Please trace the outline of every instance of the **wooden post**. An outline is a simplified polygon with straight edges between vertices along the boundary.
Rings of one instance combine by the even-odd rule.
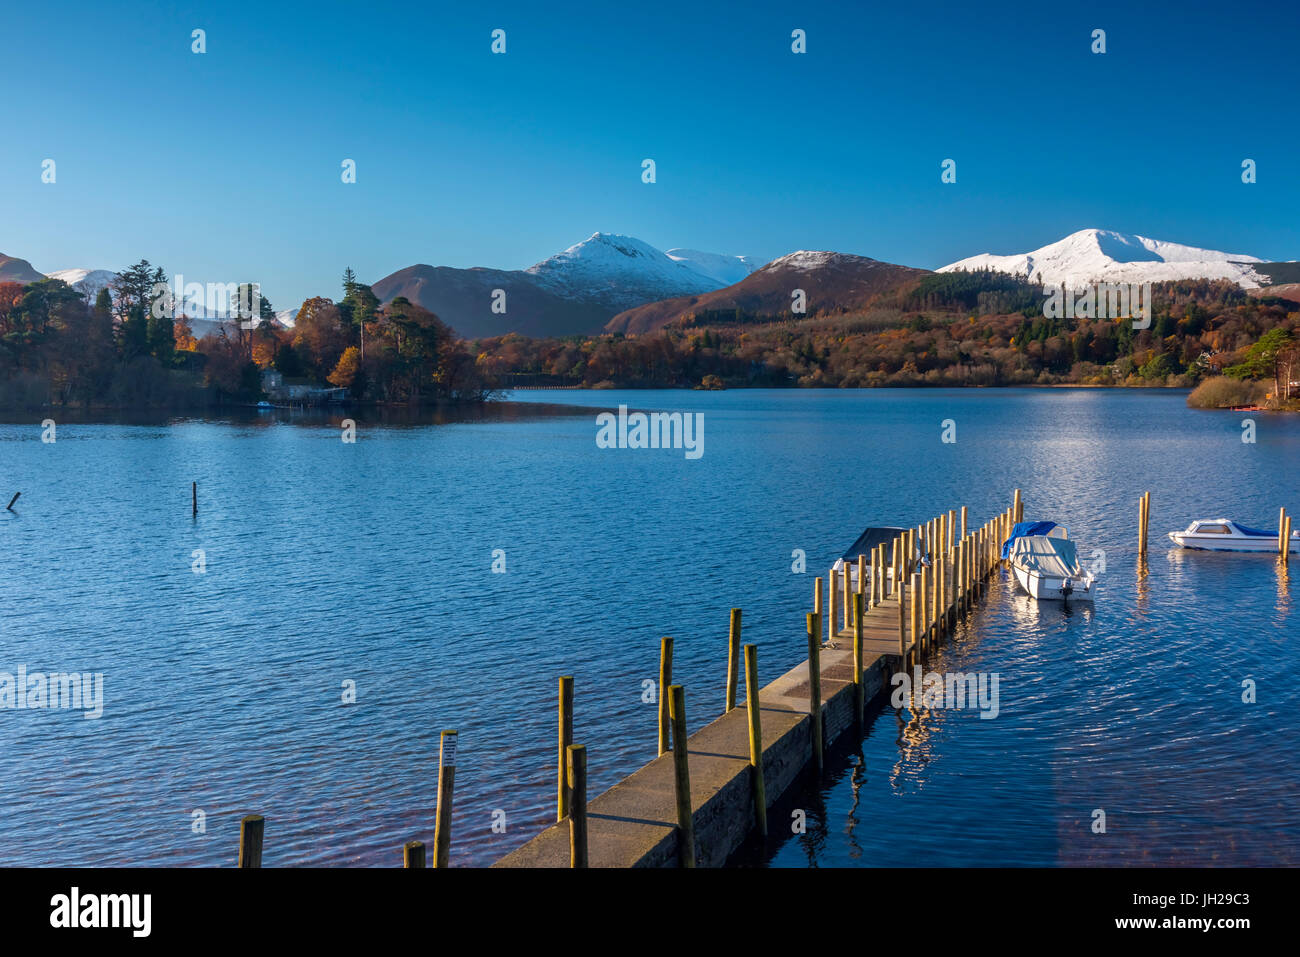
[[[908,649],[915,652],[919,649],[920,633],[921,588],[920,584],[921,574],[914,572],[910,577],[910,581],[908,593],[908,599],[910,626],[910,641]]]
[[[958,538],[957,533],[957,510],[950,509],[947,514],[946,527],[946,546],[950,551],[954,546]]]
[[[672,685],[670,689],[670,713],[673,725],[673,754],[675,793],[679,834],[679,863],[681,867],[692,868],[696,867],[695,844],[689,774],[687,732],[683,685]]]
[[[659,696],[658,709],[658,752],[661,756],[669,750],[670,742],[669,707],[667,690],[671,684],[673,649],[673,638],[664,636],[661,640],[661,655],[658,692]]]
[[[403,867],[407,869],[424,869],[426,865],[426,849],[423,842],[417,840],[406,843],[403,847]]]
[[[820,615],[824,612],[823,605],[823,580],[819,575],[814,581],[814,613]]]
[[[559,707],[557,767],[557,821],[562,821],[568,816],[571,804],[568,782],[567,761],[567,749],[572,743],[573,711],[573,676],[561,676],[559,680]]]
[[[955,547],[954,557],[953,588],[953,594],[951,602],[951,609],[954,627],[961,614],[964,599],[964,584],[965,568],[964,563],[965,559],[964,555],[965,543],[959,541]]]
[[[828,597],[828,604],[827,615],[825,619],[826,625],[826,640],[830,641],[835,638],[835,624],[837,620],[838,605],[837,596],[837,586],[833,569],[828,575],[827,587]]]
[[[860,722],[864,714],[863,660],[864,654],[863,615],[864,597],[860,594],[855,596],[854,605],[853,671],[853,679],[855,690],[855,703],[857,718]]]
[[[866,572],[867,562],[865,554],[860,553],[858,557],[857,570],[857,587],[856,591],[861,594],[867,594]]]
[[[908,621],[907,608],[907,591],[900,576],[896,581],[896,594],[898,601],[898,608],[899,616],[898,620],[899,650],[900,657],[905,659],[907,652],[907,625]]]
[[[843,621],[838,633],[844,633],[849,631],[851,627],[852,601],[852,595],[850,572],[850,564],[847,560],[842,563],[842,594],[843,606],[842,615]]]
[[[960,530],[961,538],[964,539],[968,536],[968,507],[963,505],[960,510]]]
[[[1147,499],[1145,493],[1139,501],[1138,536],[1138,550],[1140,559],[1145,559],[1147,551],[1146,528],[1146,519]]]
[[[724,714],[736,708],[736,694],[739,677],[742,618],[742,612],[740,608],[731,608],[728,647],[728,664],[725,709]]]
[[[762,758],[763,753],[758,679],[757,672],[757,647],[753,644],[745,644],[744,650],[751,773],[756,826],[760,836],[766,837],[767,831],[765,784],[764,780]]]
[[[947,633],[947,610],[950,586],[949,577],[949,571],[950,563],[945,549],[941,549],[939,561],[936,567],[937,576],[936,599],[935,629],[936,639]]]
[[[885,595],[891,595],[899,591],[898,584],[901,579],[901,572],[899,568],[899,562],[902,552],[899,536],[896,536],[891,545],[890,568],[891,574],[885,581]]]
[[[1279,518],[1278,541],[1277,539],[1279,558],[1288,550],[1288,545],[1286,542],[1286,533],[1287,513],[1285,507],[1282,507],[1279,512]]]
[[[921,628],[921,635],[917,650],[924,655],[930,645],[930,626],[932,619],[933,565],[922,567],[921,578],[921,598],[920,602]]]
[[[818,641],[819,625],[810,614],[807,624],[810,712],[810,723],[813,757],[816,770],[819,776],[823,769],[823,747],[820,676],[820,642]]]
[[[241,818],[238,857],[238,868],[261,868],[264,833],[264,819],[262,815],[250,814]]]
[[[435,821],[435,841],[434,868],[444,868],[448,867],[450,841],[456,756],[458,736],[456,730],[443,730],[440,736],[440,748],[437,803]]]
[[[570,820],[570,846],[571,868],[588,868],[587,771],[587,757],[584,745],[569,745],[566,752],[568,786],[572,796]]]
[[[192,515],[197,515],[198,508],[197,507],[197,481],[192,482]]]
[[[16,492],[7,506],[7,510],[13,511],[13,506],[17,501],[21,494],[21,492]]]
[[[1018,523],[1023,521],[1023,503],[1020,488],[1014,489],[1013,506],[1013,524]]]
[[[1290,543],[1293,530],[1293,521],[1292,516],[1288,515],[1285,522],[1284,537],[1281,557],[1283,564],[1289,564]]]

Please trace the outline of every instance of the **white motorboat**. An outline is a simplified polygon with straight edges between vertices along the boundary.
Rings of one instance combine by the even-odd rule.
[[[1279,552],[1279,539],[1278,532],[1250,528],[1227,518],[1193,521],[1186,530],[1179,532],[1169,532],[1168,536],[1174,543],[1183,548],[1197,550],[1248,552]],[[1288,551],[1293,552],[1300,551],[1300,531],[1295,531],[1288,543]]]
[[[1096,589],[1096,579],[1079,561],[1074,542],[1064,537],[1064,530],[1058,527],[1046,535],[1027,535],[1014,538],[1010,543],[1009,562],[1019,585],[1036,600],[1093,601]]]

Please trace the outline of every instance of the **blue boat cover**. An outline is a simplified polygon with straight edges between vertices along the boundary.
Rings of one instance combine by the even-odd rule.
[[[1232,523],[1239,531],[1248,536],[1270,538],[1275,539],[1279,536],[1277,531],[1267,531],[1250,528],[1234,521]]]
[[[1001,550],[1001,559],[1009,559],[1012,546],[1017,538],[1029,536],[1046,536],[1053,528],[1057,527],[1057,523],[1046,521],[1039,521],[1035,522],[1021,522],[1014,525],[1010,536],[1004,543]]]

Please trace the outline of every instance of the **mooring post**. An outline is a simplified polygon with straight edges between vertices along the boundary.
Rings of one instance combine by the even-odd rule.
[[[823,768],[823,746],[820,675],[820,643],[818,639],[819,625],[810,614],[807,624],[810,713],[810,729],[814,762],[817,773],[821,775]]]
[[[444,868],[448,867],[456,756],[458,736],[456,730],[443,730],[440,736],[438,795],[435,817],[435,839],[434,868]]]
[[[572,743],[573,715],[573,676],[561,676],[559,680],[559,711],[557,765],[557,821],[563,821],[569,813],[570,801],[567,767],[567,749]]]
[[[1023,521],[1023,503],[1020,488],[1014,489],[1013,508],[1013,514],[1014,522],[1018,523]]]
[[[587,769],[587,759],[585,745],[570,745],[566,752],[568,783],[572,798],[570,818],[570,847],[572,868],[588,868]]]
[[[960,510],[960,524],[961,538],[966,539],[968,532],[968,510],[967,506],[963,505]]]
[[[929,634],[932,610],[932,566],[923,566],[921,572],[921,593],[920,597],[921,633],[917,648],[919,655],[924,655],[929,645]]]
[[[824,612],[823,603],[823,579],[819,576],[814,579],[814,604],[813,613],[820,615]]]
[[[426,850],[424,842],[413,840],[403,845],[403,868],[408,869],[426,869]]]
[[[669,750],[670,742],[670,723],[668,693],[667,689],[671,686],[672,674],[673,638],[664,636],[661,640],[661,651],[658,692],[659,696],[658,707],[658,752],[661,756]]]
[[[895,590],[898,601],[898,622],[899,650],[900,658],[904,658],[904,666],[907,650],[907,592],[900,577],[895,580]]]
[[[827,580],[828,604],[827,614],[825,618],[826,626],[826,640],[833,641],[836,635],[835,629],[838,611],[837,590],[836,576],[833,569],[829,572]]]
[[[920,621],[922,600],[921,579],[924,572],[911,574],[908,598],[910,625],[910,643],[908,649],[913,655],[919,655],[920,636]],[[906,667],[906,660],[903,666]]]
[[[1289,564],[1290,543],[1293,532],[1293,517],[1289,515],[1286,517],[1284,538],[1282,546],[1282,552],[1281,559],[1284,564]]]
[[[238,868],[261,868],[264,833],[264,819],[262,815],[250,814],[241,818],[238,857]]]
[[[696,858],[692,806],[690,788],[684,689],[682,685],[672,685],[670,689],[670,709],[673,725],[673,753],[675,794],[679,833],[679,863],[682,868],[695,868]]]
[[[757,647],[753,644],[745,644],[744,650],[751,775],[756,827],[760,836],[766,837],[767,830],[765,785],[762,761],[763,753],[757,665]]]
[[[739,677],[742,618],[742,612],[740,608],[732,608],[730,614],[730,620],[728,644],[728,655],[727,682],[724,713],[728,713],[736,707],[736,694]]]
[[[1146,556],[1146,516],[1147,500],[1145,494],[1139,498],[1138,535],[1138,549],[1139,559],[1144,559]]]
[[[854,606],[853,670],[853,676],[855,691],[855,703],[857,720],[861,721],[864,713],[863,678],[864,637],[863,632],[863,595],[855,595]]]
[[[13,511],[13,506],[17,501],[21,494],[21,492],[16,492],[13,496],[8,505],[6,510]]]
[[[192,515],[197,515],[198,508],[197,507],[197,483],[195,480],[192,484]]]
[[[1284,506],[1279,511],[1278,532],[1277,545],[1279,556],[1280,557],[1287,546],[1285,539],[1285,531],[1287,516],[1287,512]]]
[[[846,633],[850,631],[852,609],[850,564],[847,560],[842,563],[842,587],[843,609],[842,615],[843,619],[840,633]]]

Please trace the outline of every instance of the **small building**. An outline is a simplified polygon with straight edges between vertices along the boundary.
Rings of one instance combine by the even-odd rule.
[[[340,403],[346,399],[346,388],[321,385],[309,379],[301,378],[284,378],[281,373],[273,369],[267,369],[262,371],[262,389],[272,400],[302,405],[320,405]]]

